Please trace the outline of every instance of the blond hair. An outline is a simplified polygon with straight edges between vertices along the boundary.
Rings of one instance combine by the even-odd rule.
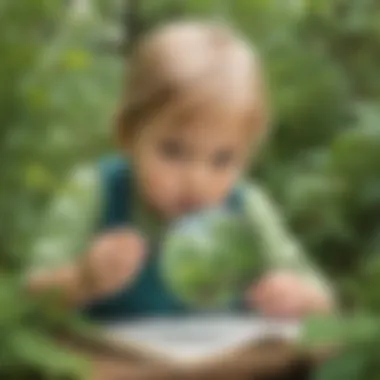
[[[120,113],[119,124],[123,134],[130,134],[161,112],[166,112],[178,118],[178,125],[185,123],[190,119],[204,115],[212,115],[216,118],[227,114],[237,122],[264,131],[267,123],[267,109],[265,91],[259,60],[257,56],[246,42],[227,27],[218,24],[186,21],[173,23],[162,27],[145,36],[137,46],[131,57],[128,76],[129,80]]]

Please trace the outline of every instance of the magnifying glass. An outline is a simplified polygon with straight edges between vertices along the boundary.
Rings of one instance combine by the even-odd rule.
[[[161,260],[161,272],[168,288],[183,302],[194,308],[205,309],[217,309],[227,307],[240,297],[262,266],[262,262],[257,247],[257,242],[244,216],[222,209],[203,212],[183,219],[176,223],[170,228],[163,245]]]

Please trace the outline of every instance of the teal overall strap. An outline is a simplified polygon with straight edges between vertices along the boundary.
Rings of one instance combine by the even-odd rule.
[[[244,213],[244,206],[242,190],[238,185],[236,188],[234,188],[227,200],[226,207],[233,213]],[[231,307],[234,311],[245,312],[249,311],[245,299],[245,294],[242,294],[238,299],[234,301]]]
[[[101,231],[124,226],[131,223],[132,215],[132,187],[131,172],[127,161],[122,158],[115,156],[102,161],[99,166],[101,177],[101,181],[103,185],[103,210],[99,228]]]

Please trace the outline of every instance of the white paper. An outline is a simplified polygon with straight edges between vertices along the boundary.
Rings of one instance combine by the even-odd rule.
[[[119,342],[134,342],[141,346],[158,351],[175,359],[186,360],[195,360],[214,355],[219,353],[226,349],[230,349],[238,346],[245,342],[270,336],[278,336],[290,339],[296,338],[299,332],[299,327],[297,323],[293,323],[277,321],[270,321],[248,316],[232,316],[225,315],[221,316],[184,317],[176,318],[151,318],[132,322],[115,324],[105,327],[105,332],[107,336]]]

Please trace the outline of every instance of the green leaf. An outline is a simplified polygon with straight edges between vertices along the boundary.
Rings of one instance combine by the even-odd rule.
[[[360,343],[369,341],[380,332],[380,318],[372,316],[360,315],[354,315],[352,316],[331,316],[327,317],[311,318],[304,322],[301,331],[301,335],[300,342],[308,346],[323,345],[346,345],[354,343]]]
[[[11,347],[21,364],[27,365],[45,372],[52,376],[64,376],[76,379],[85,379],[88,372],[88,363],[77,355],[58,346],[56,342],[41,332],[28,329],[20,329],[12,336]]]
[[[361,352],[357,350],[352,350],[351,352],[345,353],[334,359],[328,361],[313,375],[313,380],[364,380],[365,370],[368,363],[366,352]]]

